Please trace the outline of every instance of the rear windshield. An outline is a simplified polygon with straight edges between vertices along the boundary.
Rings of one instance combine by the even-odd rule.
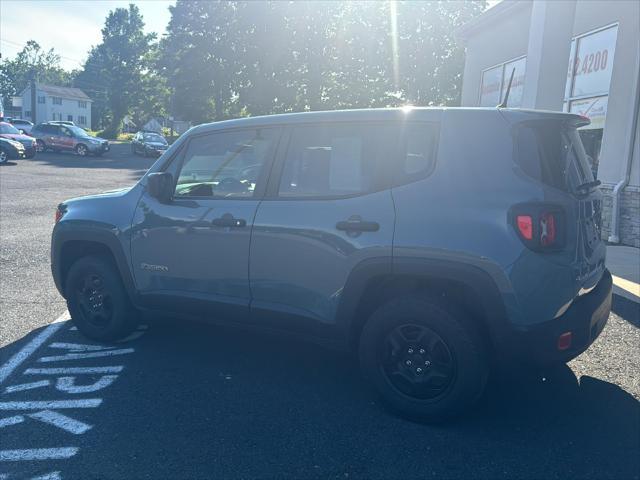
[[[519,127],[516,136],[516,161],[526,174],[548,185],[570,192],[576,192],[579,187],[594,180],[590,159],[586,153],[579,135],[575,127],[564,122],[546,122],[532,122]]]

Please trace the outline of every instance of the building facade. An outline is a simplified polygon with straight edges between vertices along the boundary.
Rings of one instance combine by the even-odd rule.
[[[91,108],[92,100],[81,90],[77,88],[62,87],[40,84],[36,84],[36,100],[35,121],[33,118],[31,101],[32,97],[31,86],[27,86],[20,94],[22,106],[22,117],[36,123],[55,120],[72,121],[77,125],[84,128],[90,128],[91,124]]]
[[[497,106],[500,102],[513,73],[512,87],[508,102],[509,107],[542,109],[572,112],[590,117],[591,124],[581,129],[580,134],[605,195],[602,236],[611,242],[640,247],[640,123],[638,119],[640,100],[640,2],[628,0],[504,0],[461,28],[458,33],[467,47],[462,94],[462,106]]]

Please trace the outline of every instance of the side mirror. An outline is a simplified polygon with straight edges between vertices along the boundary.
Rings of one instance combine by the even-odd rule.
[[[168,203],[171,199],[173,195],[174,185],[172,174],[167,172],[160,172],[156,173],[152,173],[147,176],[147,188],[149,195],[164,203]]]

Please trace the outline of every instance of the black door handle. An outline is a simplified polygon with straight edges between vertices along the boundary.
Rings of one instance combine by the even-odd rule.
[[[242,219],[238,219],[227,213],[218,218],[212,220],[212,225],[220,227],[238,227],[238,228],[246,226],[246,220]]]
[[[352,217],[345,221],[339,221],[336,225],[336,229],[349,232],[373,232],[378,231],[380,227],[377,222],[365,221],[358,217]]]

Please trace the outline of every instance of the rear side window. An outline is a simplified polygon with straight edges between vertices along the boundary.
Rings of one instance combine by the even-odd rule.
[[[382,162],[390,160],[397,137],[397,128],[387,125],[346,124],[300,126],[293,129],[279,188],[279,195],[283,197],[317,197],[326,198],[357,195],[375,191],[381,185],[380,170]]]
[[[58,127],[54,125],[42,125],[40,128],[40,129],[43,133],[56,134],[58,133]]]
[[[396,171],[394,184],[399,185],[419,180],[429,175],[433,170],[435,166],[439,131],[437,124],[429,123],[412,123],[405,126],[404,131],[402,146],[400,150],[400,166]]]
[[[588,156],[585,151],[576,128],[561,122],[536,122],[519,127],[516,134],[516,160],[521,169],[528,175],[546,184],[566,191],[573,192],[581,185],[594,180]]]

